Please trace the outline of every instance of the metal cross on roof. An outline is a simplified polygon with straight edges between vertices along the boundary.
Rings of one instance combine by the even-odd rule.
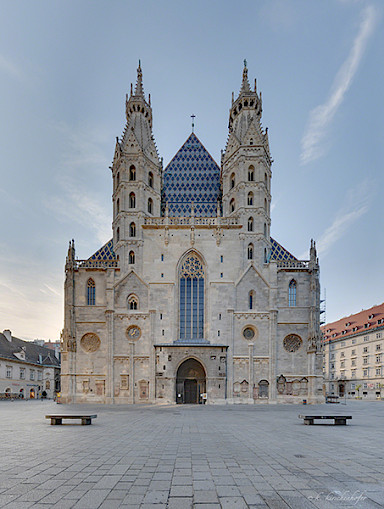
[[[191,115],[192,121],[192,134],[194,131],[194,120],[196,116],[193,114]]]

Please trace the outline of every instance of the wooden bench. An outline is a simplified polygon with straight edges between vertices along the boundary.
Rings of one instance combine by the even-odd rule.
[[[304,419],[304,424],[309,425],[310,425],[314,424],[314,420],[320,419],[321,420],[334,420],[334,425],[346,425],[347,423],[347,419],[352,419],[352,416],[318,416],[320,415],[315,416],[311,416],[299,415],[298,417],[302,419]]]
[[[81,419],[81,424],[84,425],[91,425],[92,423],[92,419],[97,418],[97,415],[46,415],[45,418],[50,419],[51,419],[51,425],[61,425],[63,419]]]

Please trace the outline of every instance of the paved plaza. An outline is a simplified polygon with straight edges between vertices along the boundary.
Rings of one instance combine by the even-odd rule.
[[[347,405],[285,406],[260,405],[256,406],[128,406],[58,405],[50,401],[0,402],[1,444],[0,477],[0,507],[12,508],[107,509],[121,508],[190,509],[290,508],[295,509],[344,507],[371,508],[384,507],[384,402],[351,401]],[[353,415],[353,419],[348,426],[321,425],[305,426],[297,416],[305,412]],[[98,417],[90,427],[75,423],[53,426],[44,418],[47,413],[97,413]]]

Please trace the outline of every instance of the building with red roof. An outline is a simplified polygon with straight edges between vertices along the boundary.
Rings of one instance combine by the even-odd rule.
[[[380,399],[384,394],[384,372],[383,368],[384,350],[384,303],[383,303],[331,323],[325,324],[321,328],[323,334],[324,354],[324,365],[325,389],[328,394],[355,398],[360,397],[364,399]]]

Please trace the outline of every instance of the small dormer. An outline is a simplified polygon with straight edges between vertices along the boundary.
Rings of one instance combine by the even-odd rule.
[[[15,357],[16,357],[20,360],[25,360],[25,354],[26,348],[22,346],[18,352],[14,352]]]

